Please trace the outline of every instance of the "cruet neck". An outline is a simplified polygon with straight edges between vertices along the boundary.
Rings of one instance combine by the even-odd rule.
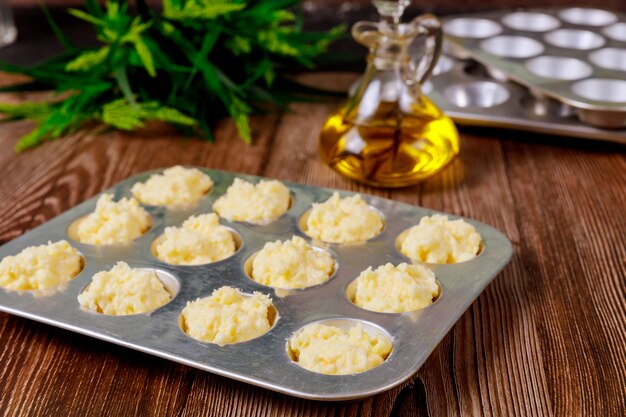
[[[352,28],[352,35],[356,41],[369,48],[369,62],[381,70],[403,69],[405,80],[408,84],[423,83],[430,75],[441,52],[442,36],[440,20],[430,14],[424,14],[407,23],[399,23],[390,15],[390,19],[384,19],[379,22],[369,22],[365,21],[357,22]],[[417,39],[423,37],[424,46],[421,53],[415,53],[414,45],[419,44]]]

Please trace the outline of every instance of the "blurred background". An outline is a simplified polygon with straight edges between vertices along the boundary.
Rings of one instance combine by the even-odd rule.
[[[419,9],[447,13],[447,12],[491,9],[501,7],[520,7],[561,6],[585,5],[603,8],[626,9],[626,2],[623,0],[580,0],[576,1],[566,0],[484,0],[471,2],[466,0],[439,0],[434,2],[430,1],[413,1],[413,7]],[[365,6],[369,8],[370,0],[352,0],[348,1],[340,0],[308,0],[303,3],[309,8],[318,8],[323,9],[329,7],[338,7],[345,12],[348,9],[356,10]],[[52,6],[80,5],[82,0],[42,0],[46,4]],[[39,0],[9,0],[9,3],[15,6],[36,6]],[[155,4],[159,3],[159,0],[150,2]]]
[[[29,65],[39,62],[56,54],[61,51],[61,47],[55,39],[38,5],[41,1],[50,8],[52,14],[57,22],[75,43],[81,46],[88,46],[96,43],[91,29],[88,24],[70,16],[64,11],[68,7],[79,7],[83,4],[82,0],[0,0],[10,5],[13,13],[18,34],[18,43],[0,49],[0,60],[22,65]],[[562,6],[590,6],[626,12],[626,0],[580,0],[572,2],[571,0],[482,0],[478,1],[458,0],[440,0],[434,1],[413,0],[405,15],[405,20],[422,12],[432,12],[442,16],[457,13],[508,8]],[[318,30],[325,30],[339,23],[351,24],[359,20],[377,20],[377,15],[370,0],[305,0],[302,4],[307,29]],[[336,65],[331,69],[352,69],[359,70],[365,50],[357,45],[349,38],[333,46],[333,50],[343,52],[347,51],[360,55],[352,61],[359,64],[346,64]],[[159,5],[162,0],[148,0],[150,4]]]

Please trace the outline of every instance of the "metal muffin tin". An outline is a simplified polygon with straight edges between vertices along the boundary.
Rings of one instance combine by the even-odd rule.
[[[498,11],[449,17],[444,24],[446,35],[446,55],[439,64],[431,81],[424,86],[424,91],[445,111],[461,124],[514,128],[545,133],[626,143],[626,14],[596,9],[568,8],[544,8],[519,11]]]
[[[385,228],[381,234],[365,243],[348,245],[312,243],[329,251],[338,263],[335,274],[327,283],[306,289],[286,291],[263,286],[247,278],[244,263],[267,242],[299,235],[310,241],[299,226],[299,220],[313,203],[327,200],[333,190],[285,182],[292,194],[292,204],[288,212],[272,223],[264,226],[220,220],[242,238],[240,248],[228,259],[201,266],[173,266],[155,259],[151,252],[151,243],[162,234],[165,226],[180,225],[189,215],[210,212],[213,203],[237,177],[256,182],[262,178],[199,168],[210,176],[215,184],[211,192],[193,209],[175,211],[160,207],[144,206],[153,218],[153,227],[143,236],[128,244],[96,247],[71,240],[66,231],[72,222],[95,209],[96,196],[1,247],[0,258],[16,254],[28,246],[66,239],[84,255],[85,267],[77,277],[61,288],[43,293],[0,290],[0,310],[90,336],[221,375],[298,397],[320,400],[350,400],[374,395],[401,383],[415,373],[458,319],[480,293],[509,261],[512,254],[512,245],[504,235],[492,227],[469,219],[483,238],[483,249],[475,259],[461,264],[432,266],[441,287],[441,295],[432,305],[414,312],[399,314],[376,313],[356,307],[345,296],[348,286],[366,267],[390,263],[411,262],[397,251],[395,241],[400,233],[434,211],[371,196],[364,196],[365,200],[385,217]],[[325,320],[341,326],[360,321],[367,332],[387,335],[395,346],[384,364],[364,373],[340,376],[322,375],[305,370],[291,360],[287,350],[287,339],[305,324]],[[234,286],[247,293],[255,291],[270,294],[279,316],[271,330],[257,339],[223,347],[194,340],[179,328],[179,316],[187,302],[210,295],[213,290],[224,285]],[[81,309],[76,298],[89,283],[96,272],[109,269],[119,260],[136,267],[156,269],[169,290],[174,294],[172,301],[151,313],[128,316],[108,316]],[[129,195],[133,183],[147,180],[156,170],[132,177],[108,189],[117,199]],[[341,191],[342,197],[355,194]]]

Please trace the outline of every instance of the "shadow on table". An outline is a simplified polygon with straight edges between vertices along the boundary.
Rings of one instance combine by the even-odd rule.
[[[626,144],[590,139],[570,137],[566,136],[550,135],[538,133],[495,128],[490,128],[459,126],[460,132],[477,136],[480,136],[496,140],[511,141],[540,145],[569,148],[574,149],[593,152],[622,152],[626,151]]]

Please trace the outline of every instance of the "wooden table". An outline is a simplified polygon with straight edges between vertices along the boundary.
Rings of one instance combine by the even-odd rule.
[[[257,140],[249,147],[237,139],[233,123],[224,120],[217,128],[217,143],[180,138],[171,128],[156,124],[137,134],[75,135],[18,155],[11,151],[18,138],[32,126],[24,121],[0,127],[0,243],[5,243],[129,176],[145,170],[177,164],[197,165],[327,187],[354,190],[470,217],[500,228],[512,241],[516,250],[512,261],[463,316],[414,377],[390,391],[362,401],[345,404],[320,403],[290,397],[7,314],[0,315],[0,408],[6,415],[105,416],[156,415],[267,416],[540,416],[618,416],[626,414],[626,305],[626,160],[623,147],[511,132],[463,131],[461,156],[440,175],[420,185],[396,191],[378,190],[348,181],[324,165],[317,156],[316,140],[321,124],[337,103],[295,105],[291,113],[255,118],[252,125]],[[307,80],[344,88],[355,78],[354,74],[308,75]]]

